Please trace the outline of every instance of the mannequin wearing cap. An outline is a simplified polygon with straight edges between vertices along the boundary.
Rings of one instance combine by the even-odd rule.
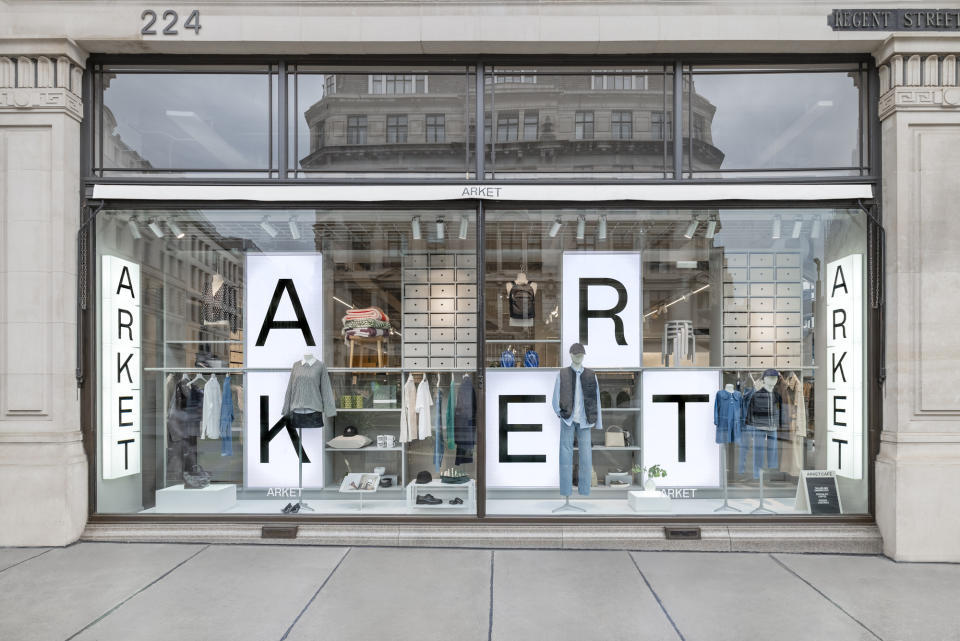
[[[766,369],[763,374],[763,380],[759,389],[747,391],[744,395],[744,430],[753,445],[753,478],[760,478],[760,468],[778,468],[778,429],[786,429],[788,417],[784,409],[781,395],[775,389],[780,373],[774,369]],[[739,470],[742,474],[745,470],[746,447],[740,449]]]
[[[591,428],[602,430],[599,383],[595,372],[584,367],[585,349],[582,344],[576,343],[570,346],[571,365],[558,371],[553,394],[552,407],[559,419],[561,429],[559,458],[561,495],[568,497],[572,494],[573,449],[575,436],[579,451],[578,494],[585,496],[590,495],[592,473]]]

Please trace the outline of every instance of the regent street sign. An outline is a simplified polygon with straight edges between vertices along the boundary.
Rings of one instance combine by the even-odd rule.
[[[960,9],[834,9],[828,17],[828,24],[835,31],[960,31]]]

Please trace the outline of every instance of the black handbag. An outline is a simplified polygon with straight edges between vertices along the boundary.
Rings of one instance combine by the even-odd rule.
[[[210,483],[211,476],[209,472],[205,471],[199,464],[192,466],[191,470],[183,472],[184,484],[184,489],[201,489],[207,487]]]

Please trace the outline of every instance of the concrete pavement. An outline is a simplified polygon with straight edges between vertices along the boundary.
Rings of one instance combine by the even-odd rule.
[[[240,545],[88,543],[61,548],[0,548],[0,639],[7,641],[150,641],[154,640],[227,641],[406,641],[511,641],[540,639],[582,641],[823,641],[960,641],[960,564],[897,564],[884,557],[792,554],[458,549]]]

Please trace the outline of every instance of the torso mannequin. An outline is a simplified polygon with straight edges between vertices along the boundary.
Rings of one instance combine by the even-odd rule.
[[[537,292],[538,287],[536,283],[529,282],[524,271],[520,271],[513,282],[506,283],[507,297],[511,305],[510,316],[509,321],[511,326],[530,327],[534,325],[534,320],[532,310],[524,308],[520,310],[523,317],[517,319],[513,306],[515,302],[511,300],[510,295],[515,286],[531,290],[534,298]]]
[[[216,296],[217,292],[218,292],[225,282],[223,277],[218,273],[214,275],[212,281],[212,295]]]

